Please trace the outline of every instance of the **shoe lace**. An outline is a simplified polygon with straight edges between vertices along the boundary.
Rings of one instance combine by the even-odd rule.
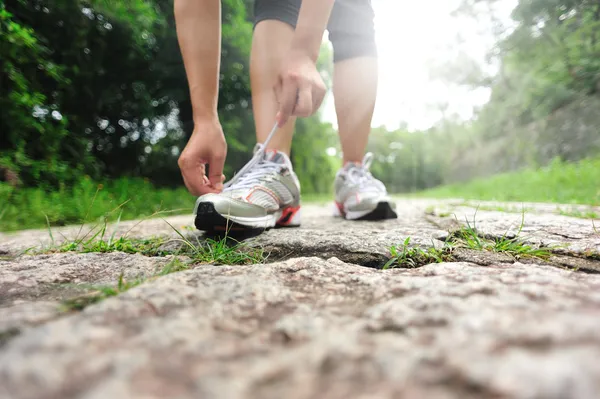
[[[224,184],[224,192],[251,188],[256,185],[265,174],[269,172],[274,171],[281,167],[281,164],[266,160],[264,156],[268,144],[278,129],[277,122],[263,144],[257,143],[253,158],[245,165],[239,171],[232,179]]]
[[[385,191],[385,187],[382,182],[374,178],[370,172],[370,167],[373,161],[373,154],[369,152],[364,157],[361,164],[351,168],[348,170],[347,175],[348,180],[354,185],[360,188],[361,191]]]

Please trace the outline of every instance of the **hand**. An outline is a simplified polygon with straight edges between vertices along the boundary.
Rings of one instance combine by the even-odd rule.
[[[279,111],[276,118],[279,126],[282,127],[288,120],[292,116],[307,117],[315,113],[319,108],[323,100],[326,93],[326,87],[317,69],[314,61],[306,54],[297,50],[292,50],[288,55],[279,74],[278,81],[275,88],[276,94],[279,104]]]
[[[185,185],[192,195],[199,196],[210,193],[218,193],[222,191],[225,178],[223,174],[223,170],[227,152],[227,146],[221,126],[218,121],[210,121],[206,122],[196,123],[193,133],[181,154],[178,161]],[[209,164],[210,176],[206,176],[205,164]]]

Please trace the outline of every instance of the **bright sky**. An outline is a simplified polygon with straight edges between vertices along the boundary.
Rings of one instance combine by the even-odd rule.
[[[460,0],[373,0],[380,63],[379,72],[379,89],[373,126],[385,125],[390,129],[398,128],[399,124],[406,121],[411,129],[422,129],[430,127],[441,118],[439,104],[449,103],[448,113],[458,113],[463,119],[471,118],[474,106],[482,105],[489,100],[489,91],[484,89],[472,91],[442,82],[433,80],[430,76],[431,64],[440,64],[455,57],[459,48],[478,62],[484,63],[486,53],[494,43],[493,34],[484,31],[490,28],[470,19],[452,17],[451,13],[460,4]],[[323,118],[337,126],[332,96],[330,94],[324,103]],[[501,1],[500,18],[509,22],[510,13],[516,4],[516,0]],[[457,44],[458,34],[464,39],[461,44]]]

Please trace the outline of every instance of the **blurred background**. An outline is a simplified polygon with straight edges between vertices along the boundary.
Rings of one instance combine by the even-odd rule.
[[[600,2],[585,0],[373,0],[380,57],[380,88],[369,147],[376,155],[372,171],[395,194],[476,199],[600,204]],[[78,223],[109,215],[125,218],[143,217],[157,212],[190,213],[194,200],[183,187],[176,161],[193,128],[186,77],[175,33],[172,0],[5,0],[0,6],[0,231]],[[250,96],[248,66],[252,29],[253,1],[223,0],[223,35],[219,109],[229,148],[225,174],[229,177],[250,159],[255,140]],[[340,164],[333,99],[329,95],[318,115],[298,121],[292,156],[306,199],[331,198],[333,176]],[[329,87],[332,80],[332,48],[325,39],[318,66]]]

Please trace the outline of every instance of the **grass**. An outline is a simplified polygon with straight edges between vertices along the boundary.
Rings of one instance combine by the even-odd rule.
[[[106,183],[100,184],[85,177],[71,188],[64,187],[55,191],[49,191],[38,188],[22,188],[16,189],[5,183],[0,182],[0,230],[5,232],[18,230],[79,224],[101,220],[117,208],[122,208],[121,220],[130,220],[155,216],[159,213],[182,214],[192,214],[195,198],[189,194],[185,188],[170,189],[158,188],[144,179],[122,178]],[[333,201],[333,194],[309,194],[302,197],[303,203],[311,203],[326,204]]]
[[[407,237],[401,246],[392,246],[390,249],[391,258],[383,267],[383,269],[398,268],[414,268],[433,263],[440,263],[450,261],[452,261],[452,246],[446,245],[441,249],[431,247],[424,250],[418,247],[411,247],[410,242],[411,238]]]
[[[525,213],[523,209],[521,223],[518,231],[514,236],[508,237],[508,230],[502,237],[485,237],[477,232],[475,224],[466,220],[466,225],[452,232],[441,249],[430,247],[425,250],[417,247],[410,247],[410,236],[399,246],[392,246],[390,250],[391,256],[388,262],[384,265],[383,269],[399,267],[406,268],[414,268],[433,263],[449,262],[454,260],[453,252],[455,248],[466,248],[479,251],[486,251],[509,254],[516,259],[523,258],[535,258],[547,260],[552,254],[549,248],[535,247],[524,242],[520,237],[524,224]]]
[[[522,220],[517,233],[514,237],[508,237],[508,230],[502,237],[490,237],[492,238],[483,237],[478,233],[475,226],[475,221],[472,225],[467,219],[465,226],[453,232],[449,239],[452,244],[475,250],[496,252],[509,254],[517,259],[527,257],[537,258],[547,260],[551,255],[551,251],[547,248],[537,247],[537,248],[525,243],[520,237],[524,223],[524,211],[522,214]]]
[[[85,288],[93,292],[63,301],[62,307],[63,311],[76,311],[81,310],[90,305],[120,294],[147,281],[176,272],[188,269],[190,264],[197,264],[201,263],[237,265],[244,264],[254,264],[263,262],[265,258],[262,249],[245,247],[242,243],[236,242],[232,245],[232,239],[226,236],[220,239],[201,239],[195,235],[192,239],[185,236],[168,222],[164,220],[178,235],[177,239],[156,238],[137,240],[127,238],[126,235],[115,239],[116,227],[112,235],[106,236],[107,224],[106,218],[104,223],[94,235],[89,232],[82,237],[53,247],[44,252],[98,252],[102,253],[119,251],[129,253],[138,253],[148,256],[162,256],[169,254],[186,256],[191,259],[189,263],[184,263],[176,258],[169,262],[159,271],[149,278],[139,278],[132,280],[125,280],[122,273],[115,285],[101,286],[78,285],[78,288]],[[169,241],[181,242],[181,247],[171,251],[161,248]],[[52,238],[52,231],[49,227],[49,233]]]
[[[21,331],[17,328],[8,328],[10,329],[0,332],[0,348],[13,338],[19,335]]]
[[[55,191],[49,191],[38,188],[20,188],[16,189],[5,183],[0,183],[0,231],[11,231],[34,228],[43,228],[47,225],[58,226],[77,224],[99,220],[116,208],[126,203],[121,216],[123,220],[138,219],[152,215],[161,210],[167,210],[174,214],[184,214],[193,212],[194,198],[184,188],[170,189],[157,188],[144,179],[122,178],[103,184],[84,178],[72,187],[63,187]]]
[[[79,311],[92,304],[97,303],[105,299],[116,296],[144,283],[144,282],[152,280],[158,277],[167,275],[172,273],[189,269],[189,265],[182,262],[178,259],[174,258],[159,271],[149,278],[140,277],[133,280],[126,281],[121,273],[118,280],[115,284],[98,286],[90,285],[78,285],[79,288],[86,288],[92,290],[90,293],[62,301],[61,310],[66,312]]]
[[[163,219],[176,233],[179,238],[171,239],[160,237],[141,239],[132,239],[127,237],[128,232],[116,239],[116,233],[118,226],[119,218],[111,235],[107,235],[108,221],[106,217],[102,225],[94,227],[80,237],[79,233],[75,239],[64,242],[58,245],[54,244],[49,248],[42,250],[43,253],[71,252],[90,253],[124,252],[131,254],[137,253],[147,256],[184,255],[190,258],[196,263],[203,263],[237,265],[252,264],[264,262],[265,257],[262,249],[247,247],[242,243],[236,241],[226,235],[220,239],[202,238],[195,236],[189,239],[167,221]],[[180,247],[175,250],[165,249],[164,244],[173,241],[181,243]],[[48,227],[49,234],[54,243],[51,227]]]
[[[561,215],[579,218],[588,219],[600,219],[600,214],[596,212],[592,211],[584,211],[573,209],[566,209],[557,208],[558,213]]]
[[[176,228],[165,219],[162,220],[177,234],[178,238],[174,239],[161,238],[137,239],[128,238],[128,233],[149,217],[157,216],[164,212],[159,211],[140,220],[127,231],[117,237],[117,232],[124,213],[130,203],[124,203],[104,215],[101,220],[90,228],[87,232],[83,232],[85,224],[81,225],[75,239],[65,241],[60,244],[56,244],[50,223],[46,216],[48,234],[52,243],[50,247],[37,252],[48,253],[76,251],[84,253],[95,252],[99,253],[114,252],[137,253],[148,256],[163,256],[168,254],[185,255],[197,263],[230,264],[252,264],[264,261],[264,255],[262,249],[245,247],[242,243],[236,241],[226,235],[220,239],[204,238],[194,235],[189,238],[185,236]],[[181,242],[181,246],[174,251],[167,250],[163,247],[169,241]],[[118,211],[118,215],[112,233],[108,233],[109,225],[109,218]],[[85,215],[84,221],[95,206],[95,200],[90,203]],[[25,252],[33,252],[36,250],[29,250]]]
[[[527,169],[512,173],[501,174],[461,184],[455,184],[421,192],[416,195],[421,197],[444,198],[457,198],[483,200],[545,202],[567,204],[579,204],[600,205],[600,158],[584,159],[577,163],[567,163],[556,160],[546,167],[539,169]]]

